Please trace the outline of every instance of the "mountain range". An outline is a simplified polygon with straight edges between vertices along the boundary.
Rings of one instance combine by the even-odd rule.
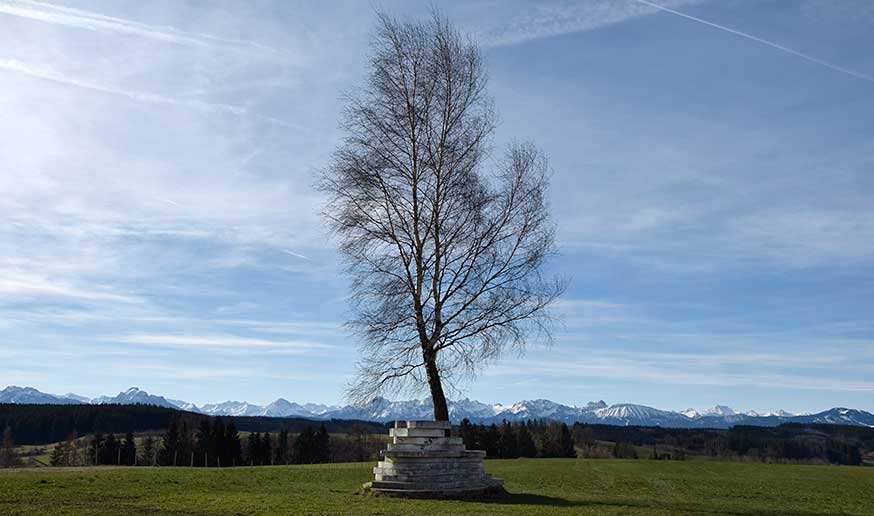
[[[626,403],[609,405],[603,401],[590,402],[582,406],[569,406],[542,399],[521,401],[510,405],[488,404],[473,400],[448,401],[450,417],[455,423],[465,418],[477,423],[542,419],[595,424],[653,426],[684,428],[726,428],[737,425],[774,426],[784,423],[819,423],[852,425],[874,427],[874,413],[840,407],[813,414],[792,414],[782,410],[762,414],[751,411],[742,413],[721,404],[706,410],[689,409],[678,412],[661,410],[646,406]],[[236,401],[198,406],[191,403],[152,394],[134,387],[116,395],[89,398],[71,393],[63,395],[48,394],[31,387],[9,386],[0,392],[0,403],[41,404],[149,404],[211,415],[275,417],[301,417],[313,419],[352,419],[381,422],[386,422],[398,419],[429,419],[433,417],[430,399],[398,401],[392,401],[379,397],[366,404],[339,406],[308,403],[300,404],[280,398],[265,406]]]

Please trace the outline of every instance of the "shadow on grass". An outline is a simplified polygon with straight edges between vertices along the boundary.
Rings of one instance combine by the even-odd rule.
[[[562,498],[526,493],[515,493],[505,492],[487,495],[467,500],[487,504],[510,505],[525,505],[563,507],[615,507],[668,510],[677,514],[698,514],[703,515],[710,514],[722,516],[823,516],[822,512],[773,509],[763,507],[755,510],[732,508],[701,507],[698,503],[661,503],[656,501],[648,502],[629,500],[603,501],[599,500],[570,500]]]
[[[527,493],[519,493],[501,492],[474,498],[467,498],[467,500],[481,503],[507,505],[533,505],[563,507],[572,507],[590,505],[590,503],[583,501],[568,500],[563,498]]]

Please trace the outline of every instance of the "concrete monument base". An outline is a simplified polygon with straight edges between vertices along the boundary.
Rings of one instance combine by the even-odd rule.
[[[426,498],[439,497],[462,497],[503,491],[503,481],[485,472],[483,466],[486,451],[466,450],[460,437],[451,437],[451,423],[447,421],[413,421],[396,421],[390,432],[393,441],[381,454],[383,458],[374,469],[374,480],[363,485],[365,492],[383,495]]]

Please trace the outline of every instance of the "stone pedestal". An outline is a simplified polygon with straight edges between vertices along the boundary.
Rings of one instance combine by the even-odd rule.
[[[478,450],[466,450],[460,437],[451,437],[451,423],[447,421],[396,421],[390,432],[393,441],[381,454],[383,458],[374,469],[374,480],[363,485],[365,490],[377,494],[413,497],[440,497],[467,496],[502,490],[503,481],[493,477],[484,471],[483,464],[486,452]]]

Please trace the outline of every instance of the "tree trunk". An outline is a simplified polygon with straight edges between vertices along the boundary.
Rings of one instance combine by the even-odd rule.
[[[449,417],[446,399],[443,391],[435,358],[429,357],[426,361],[426,368],[428,379],[434,410],[435,420],[440,421],[448,421]]]

